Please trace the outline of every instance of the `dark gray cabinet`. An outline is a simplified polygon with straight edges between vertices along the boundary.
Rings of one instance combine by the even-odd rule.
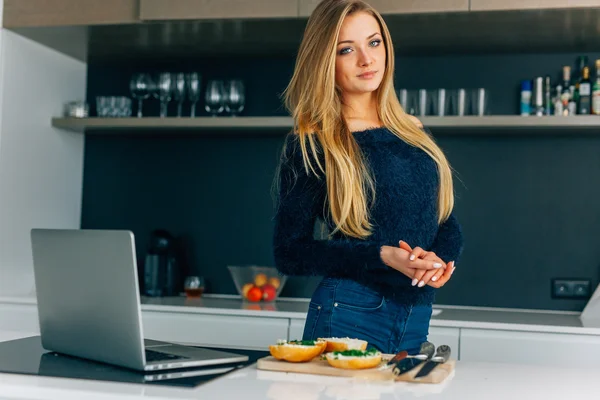
[[[470,0],[470,11],[518,10],[549,9],[559,9],[589,7],[600,7],[600,0]]]
[[[406,14],[417,13],[440,12],[454,12],[463,11],[465,12],[469,10],[469,0],[371,0],[367,2],[373,6],[376,10],[382,14]],[[306,16],[310,15],[320,0],[298,0],[299,12],[299,16]]]
[[[118,24],[133,23],[138,22],[138,0],[8,0],[4,0],[3,21],[3,26],[7,28],[36,27]]]
[[[298,16],[298,0],[168,0],[140,0],[140,20],[149,20],[220,19],[245,18],[286,18]]]

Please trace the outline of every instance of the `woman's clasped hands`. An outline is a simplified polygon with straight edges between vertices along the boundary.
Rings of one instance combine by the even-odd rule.
[[[454,260],[446,263],[433,252],[425,250],[419,247],[412,248],[409,244],[401,240],[398,247],[386,246],[382,246],[381,251],[381,259],[387,265],[397,270],[412,279],[412,285],[420,287],[427,285],[437,288],[442,287],[450,278],[455,269]]]

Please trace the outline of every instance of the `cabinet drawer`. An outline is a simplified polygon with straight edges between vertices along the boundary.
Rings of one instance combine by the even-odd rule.
[[[201,314],[166,313],[147,311],[142,312],[144,338],[168,341],[183,344],[205,346],[267,350],[269,345],[274,343],[279,339],[286,339],[288,335],[288,319],[215,315]]]
[[[600,6],[598,0],[471,0],[470,5],[470,11],[511,10],[542,9],[570,8],[583,7],[596,7]]]
[[[467,12],[469,9],[469,0],[371,0],[367,2],[381,14],[405,14],[416,13],[439,12],[451,12],[462,11]],[[320,0],[299,0],[299,16],[308,16],[313,12]]]
[[[543,365],[553,365],[563,367],[574,362],[579,366],[585,366],[596,367],[600,356],[600,336],[590,335],[509,331],[468,329],[461,329],[461,361],[473,361],[498,362]]]
[[[32,332],[39,333],[39,325],[37,305],[33,304],[9,304],[0,304],[0,330]]]
[[[298,17],[297,0],[263,0],[257,1],[239,0],[140,0],[140,19],[145,20],[172,20],[195,19],[222,19],[245,18],[269,18]]]
[[[305,324],[306,320],[304,319],[291,319],[290,322],[289,329],[289,333],[288,340],[298,340],[302,339]]]

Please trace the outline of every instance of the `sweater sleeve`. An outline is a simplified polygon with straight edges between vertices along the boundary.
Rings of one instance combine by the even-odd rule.
[[[437,234],[432,245],[431,250],[446,263],[452,261],[458,262],[463,250],[463,241],[462,228],[453,212],[448,219],[439,226]]]
[[[373,270],[385,270],[389,268],[381,260],[380,249],[383,244],[352,238],[334,238],[327,240],[318,240],[313,238],[314,225],[317,218],[323,215],[326,196],[325,176],[321,174],[320,179],[311,171],[306,171],[297,137],[291,133],[286,140],[286,148],[280,164],[279,177],[278,199],[275,214],[275,223],[273,243],[275,264],[280,272],[287,275],[310,276],[344,276],[357,279]]]

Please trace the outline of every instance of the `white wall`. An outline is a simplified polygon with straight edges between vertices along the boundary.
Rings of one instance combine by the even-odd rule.
[[[8,296],[33,294],[33,274],[29,232],[33,227],[80,228],[84,135],[62,131],[51,127],[51,117],[61,115],[63,104],[68,101],[85,98],[87,65],[7,30],[0,29],[0,296]]]

